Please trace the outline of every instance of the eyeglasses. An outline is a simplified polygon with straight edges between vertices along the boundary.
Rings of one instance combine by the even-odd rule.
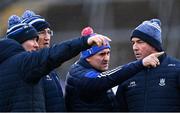
[[[49,34],[51,36],[53,36],[53,31],[49,29],[48,30],[44,30],[37,33],[40,35],[44,35]]]

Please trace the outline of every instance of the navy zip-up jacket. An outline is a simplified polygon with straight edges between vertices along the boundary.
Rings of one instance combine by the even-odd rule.
[[[109,95],[111,93],[108,90],[131,77],[136,73],[143,69],[142,61],[139,61],[133,62],[123,66],[120,66],[112,70],[108,71],[102,73],[93,68],[86,60],[82,59],[80,59],[80,61],[74,64],[71,68],[67,76],[65,92],[65,100],[66,106],[68,111],[96,111],[113,111],[114,103]]]
[[[66,110],[65,106],[65,102],[62,89],[60,82],[59,76],[60,76],[55,70],[53,71],[47,75],[42,78],[41,80],[43,89],[44,89],[44,95],[46,108],[46,112],[65,112]]]
[[[117,100],[118,100],[120,111],[141,112],[151,111],[152,112],[160,112],[158,111],[165,112],[180,111],[180,61],[176,59],[166,55],[161,55],[160,58],[161,65],[156,68],[146,68],[133,76],[133,77],[119,85],[116,95]]]
[[[45,105],[42,86],[39,82],[43,75],[44,76],[48,74],[54,69],[61,65],[64,62],[70,59],[79,54],[81,50],[85,50],[90,47],[87,43],[87,42],[88,37],[80,38],[64,42],[53,46],[49,48],[45,48],[39,51],[27,52],[24,49],[20,44],[15,41],[11,39],[4,39],[0,41],[0,110],[1,112],[14,111],[25,111],[23,112],[32,111],[45,111]]]

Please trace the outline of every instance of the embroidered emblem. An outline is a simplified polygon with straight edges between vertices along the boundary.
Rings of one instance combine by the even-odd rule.
[[[46,80],[52,80],[52,78],[48,75],[46,75]]]
[[[128,86],[130,88],[131,87],[135,87],[136,86],[136,82],[135,81],[131,81]]]
[[[165,82],[165,78],[160,78],[159,86],[160,85],[161,86],[165,86],[166,85]]]
[[[177,65],[175,64],[168,64],[168,66],[175,67]]]
[[[23,29],[24,28],[25,29],[29,27],[28,25],[24,25]]]

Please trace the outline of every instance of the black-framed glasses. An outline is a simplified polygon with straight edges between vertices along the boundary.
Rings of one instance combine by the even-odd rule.
[[[37,33],[40,35],[44,35],[49,34],[51,36],[53,36],[53,31],[49,29],[48,30],[44,30]]]

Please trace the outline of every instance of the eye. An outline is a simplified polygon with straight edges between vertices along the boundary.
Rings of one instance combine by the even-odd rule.
[[[48,30],[44,30],[37,33],[40,35],[45,35],[50,34],[48,35],[53,36],[53,31],[49,29]]]
[[[39,38],[38,36],[36,39],[37,43],[39,39]]]
[[[44,34],[46,34],[46,31],[42,31],[38,32],[39,35]]]
[[[140,40],[139,39],[138,43],[146,43],[144,41]]]
[[[52,37],[53,35],[53,31],[51,30],[47,30],[47,33],[51,35]]]
[[[105,53],[101,53],[98,55],[102,56],[106,54]]]
[[[133,41],[131,41],[131,45],[134,45],[136,43]]]
[[[110,55],[111,52],[109,52],[111,51],[107,52],[107,55]]]

